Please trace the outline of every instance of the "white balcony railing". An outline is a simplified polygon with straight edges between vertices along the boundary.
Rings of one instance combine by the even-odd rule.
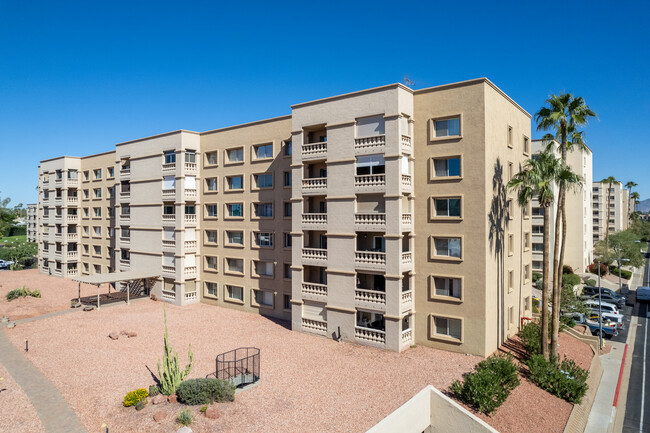
[[[176,215],[174,214],[163,214],[162,217],[162,222],[167,225],[170,224],[175,224],[176,219]]]
[[[197,267],[195,266],[186,266],[184,270],[184,275],[187,276],[195,276],[197,271]]]
[[[402,331],[401,336],[401,344],[404,345],[408,345],[412,344],[413,340],[413,333],[412,329],[407,329]]]
[[[68,251],[67,254],[67,259],[70,260],[76,260],[78,257],[78,252],[76,251]]]
[[[412,264],[412,252],[408,251],[410,252],[402,252],[402,258],[401,256],[402,263],[403,265],[407,265]]]
[[[66,181],[66,185],[69,186],[74,186],[78,185],[78,179],[76,178],[67,178]]]
[[[125,178],[125,177],[129,177],[131,173],[130,168],[131,167],[125,167],[127,168],[122,168],[120,171],[120,177]]]
[[[308,260],[327,261],[327,249],[315,248],[302,248],[302,260]]]
[[[126,200],[130,199],[131,196],[130,191],[122,191],[124,192],[120,192],[120,199],[122,200]]]
[[[69,223],[76,223],[78,220],[78,215],[67,215],[66,217],[66,221]]]
[[[302,318],[302,325],[303,329],[309,330],[309,331],[320,334],[325,335],[327,331],[327,323],[323,321],[304,318]]]
[[[197,194],[197,190],[195,189],[185,189],[185,197],[188,198],[196,198]]]
[[[73,277],[78,275],[78,269],[68,269],[66,272],[66,276],[69,277]]]
[[[379,174],[375,175],[355,175],[355,187],[360,188],[378,188],[385,187],[386,182],[384,174]]]
[[[120,265],[126,267],[130,267],[130,259],[120,259]]]
[[[406,135],[402,135],[401,138],[401,144],[402,150],[407,152],[408,153],[412,152],[412,141],[410,136]]]
[[[386,252],[359,251],[355,251],[355,264],[362,266],[366,265],[375,266],[384,266],[386,263]]]
[[[383,153],[382,149],[385,145],[386,140],[384,135],[380,135],[371,137],[357,138],[355,140],[355,150],[358,150]]]
[[[130,214],[120,214],[120,220],[122,223],[131,221],[130,220]]]
[[[407,309],[412,307],[413,297],[413,293],[411,290],[407,291],[402,292],[401,296],[401,300],[402,310]]]
[[[412,176],[407,174],[402,174],[401,176],[402,186],[405,188],[410,189],[412,186]]]
[[[355,327],[355,337],[361,340],[376,343],[385,344],[385,331],[359,327]]]
[[[129,245],[130,243],[130,237],[120,237],[120,243],[123,245]]]
[[[357,288],[355,291],[355,300],[357,301],[375,304],[379,304],[384,305],[386,304],[386,292],[381,291],[362,289]]]
[[[327,224],[327,213],[302,213],[302,225],[314,225],[319,224],[317,225]]]
[[[185,216],[184,214],[184,220],[185,224],[194,225],[197,223],[197,218],[195,214],[194,215],[190,214],[186,214]]]
[[[174,171],[176,167],[176,164],[174,163],[163,163],[162,168],[163,171]]]
[[[163,249],[168,250],[174,250],[175,248],[175,240],[164,240],[163,239],[162,244]]]
[[[184,251],[187,252],[192,252],[196,251],[197,246],[197,242],[194,240],[187,240],[185,241],[184,242]]]
[[[323,284],[303,282],[302,285],[302,293],[304,294],[318,296],[327,297],[327,285]]]
[[[410,213],[403,213],[401,218],[402,220],[402,225],[404,225],[408,226],[412,225],[412,214]]]
[[[171,276],[175,275],[176,270],[175,267],[175,266],[164,265],[163,264],[162,269],[163,274],[167,275],[171,275]]]
[[[74,204],[78,203],[78,197],[76,196],[71,196],[67,197],[67,203],[70,204]]]
[[[355,224],[360,225],[378,227],[382,227],[386,225],[386,213],[355,213]]]
[[[321,177],[319,178],[310,178],[302,180],[302,189],[303,193],[309,193],[311,192],[316,193],[325,192],[327,187],[327,177]]]
[[[195,163],[189,162],[185,162],[185,171],[190,172],[196,172],[197,168],[197,164]]]
[[[174,291],[164,290],[163,288],[162,293],[162,298],[170,300],[175,300],[176,296]],[[164,274],[164,269],[163,272]]]
[[[184,293],[184,297],[185,301],[193,301],[197,300],[197,292],[195,291],[191,292],[188,292]]]
[[[319,142],[317,143],[310,143],[302,145],[302,159],[304,160],[313,159],[326,158],[327,154],[327,142]]]
[[[163,189],[162,191],[162,195],[163,199],[174,199],[176,195],[176,190],[174,189]]]

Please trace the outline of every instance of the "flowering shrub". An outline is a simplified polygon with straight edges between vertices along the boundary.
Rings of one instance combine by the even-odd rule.
[[[123,401],[123,405],[126,407],[135,406],[139,402],[144,399],[148,396],[148,392],[145,388],[141,388],[134,391],[127,393]]]

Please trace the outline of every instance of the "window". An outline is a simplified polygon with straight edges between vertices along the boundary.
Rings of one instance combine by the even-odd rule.
[[[437,138],[441,137],[460,136],[460,116],[442,120],[434,120],[434,137]]]
[[[262,306],[269,307],[273,307],[274,296],[272,291],[266,290],[255,290],[255,301],[257,305]]]
[[[450,157],[452,158],[438,159],[433,159],[433,169],[435,177],[461,177],[461,170],[460,157]]]
[[[530,142],[529,138],[524,136],[523,139],[523,152],[524,154],[528,154],[530,153],[530,149],[529,146]]]
[[[434,238],[435,250],[435,256],[442,256],[458,258],[462,257],[461,256],[461,238]]]
[[[286,310],[291,310],[291,295],[284,294],[283,297],[283,308]]]
[[[253,267],[254,275],[261,277],[274,277],[274,263],[270,261],[253,261]]]
[[[68,173],[68,179],[74,179],[74,180],[78,179],[78,171],[76,170],[69,170]],[[110,173],[110,167],[109,169],[109,175]]]
[[[510,147],[512,147],[513,143],[513,129],[512,127],[508,125],[507,134],[507,145]]]
[[[205,165],[217,165],[218,161],[218,152],[210,152],[206,153],[206,158],[207,164]]]
[[[101,236],[101,227],[95,226],[94,225],[93,230],[94,236]]]
[[[283,270],[283,278],[286,279],[292,279],[291,264],[289,263],[284,263]]]
[[[512,162],[508,162],[508,169],[507,174],[509,182],[513,177],[513,164]]]
[[[243,247],[243,231],[228,231],[226,232],[227,238],[227,243],[233,245],[242,245]]]
[[[454,297],[455,298],[461,299],[461,279],[459,278],[437,277],[433,277],[435,289],[435,295],[438,296]]]
[[[235,176],[230,176],[226,178],[227,182],[227,186],[228,190],[239,190],[243,189],[243,177],[242,175],[239,175]]]
[[[206,209],[207,217],[209,217],[216,218],[218,215],[218,206],[215,204],[208,204],[206,205]]]
[[[524,267],[524,281],[527,282],[530,280],[530,265],[528,264],[527,263]]]
[[[273,156],[273,145],[271,144],[266,144],[264,145],[257,145],[253,147],[254,154],[254,158],[257,159],[261,159],[272,158]]]
[[[434,208],[436,217],[461,217],[461,198],[442,198],[440,199],[434,199]]]
[[[358,138],[376,136],[385,134],[385,120],[383,115],[374,116],[362,118],[356,120],[357,128],[356,134]]]
[[[533,243],[532,246],[532,250],[535,252],[543,252],[543,243]]]
[[[292,246],[292,237],[290,233],[285,232],[284,235],[284,248],[291,248]]]
[[[509,328],[512,328],[514,325],[514,307],[512,306],[511,305],[508,309],[508,320]]]
[[[101,217],[101,208],[97,207],[94,207],[93,209],[94,213],[94,217]]]
[[[292,215],[292,203],[290,202],[284,202],[284,217],[291,217]]]
[[[434,329],[436,335],[449,337],[460,340],[462,337],[461,329],[462,327],[462,323],[460,319],[455,319],[443,317],[434,317],[434,322],[435,326]]]
[[[172,151],[165,151],[164,154],[164,163],[167,164],[172,164],[176,162],[176,155],[175,151],[171,150]]]
[[[292,156],[292,141],[290,140],[288,140],[284,142],[284,152],[285,156]]]
[[[130,238],[130,228],[128,227],[121,227],[121,237],[126,238]]]
[[[513,234],[509,234],[508,237],[508,255],[511,256],[514,254],[514,236]]]
[[[544,269],[543,268],[543,262],[541,261],[533,261],[532,263],[533,269],[540,270]]]
[[[84,199],[88,199],[89,197],[89,191],[88,189],[84,189],[83,191],[84,197]]]
[[[514,272],[513,270],[509,270],[508,273],[508,293],[512,292],[514,287]]]
[[[115,177],[114,176],[114,167],[108,167],[107,169],[108,173],[108,177],[111,178]]]
[[[89,215],[89,208],[83,208],[83,213],[84,217],[88,217]]]
[[[216,177],[214,178],[207,178],[206,181],[207,191],[217,191],[218,186],[217,185],[217,179]]]
[[[385,161],[383,155],[367,155],[363,156],[358,156],[356,162],[356,175],[366,175],[381,174],[385,173]]]
[[[228,272],[243,273],[243,259],[230,258],[226,258],[226,262],[227,270]]]
[[[94,245],[93,248],[93,254],[98,256],[101,255],[101,247],[96,245]]]
[[[226,288],[226,295],[227,299],[240,301],[243,302],[243,287],[237,286],[227,285]]]
[[[535,234],[543,234],[544,230],[543,232],[544,227],[541,225],[533,225],[532,228],[532,233]]]
[[[532,215],[535,216],[543,216],[544,214],[544,210],[541,208],[540,208],[537,207],[532,209]],[[527,212],[528,206],[525,208],[524,209],[524,216],[527,216]]]
[[[195,205],[185,205],[185,215],[195,215],[196,209],[195,210]]]
[[[216,244],[218,243],[218,232],[213,230],[207,230],[206,233],[206,241],[207,243]]]
[[[206,292],[204,293],[208,296],[213,297],[218,297],[218,284],[214,282],[206,282],[205,285]]]
[[[292,184],[292,172],[290,171],[285,171],[284,174],[284,186],[291,186]]]
[[[230,149],[226,151],[227,158],[229,163],[239,162],[243,162],[243,148],[239,147],[241,148],[231,149]]]
[[[94,188],[94,197],[97,198],[101,198],[102,194],[101,193],[101,188]]]
[[[227,210],[229,218],[230,217],[243,217],[243,204],[241,203],[229,203],[225,205]]]
[[[531,240],[530,236],[530,232],[525,232],[524,235],[524,250],[528,250],[530,248]]]
[[[254,244],[255,246],[264,247],[273,247],[273,233],[269,232],[254,232]]]
[[[102,178],[102,170],[100,169],[96,169],[94,170],[93,171],[94,179],[99,180]]]
[[[83,245],[83,250],[85,254],[88,254],[89,252],[89,246],[87,245]]]
[[[175,206],[172,204],[164,204],[163,207],[163,214],[166,215],[174,215],[175,213]]]
[[[193,150],[186,150],[185,155],[185,162],[190,163],[196,163],[196,152]]]
[[[212,256],[206,256],[206,268],[210,270],[217,271],[218,267],[218,257]]]
[[[258,174],[253,176],[256,187],[260,189],[267,188],[272,188],[273,186],[273,175],[271,174]]]
[[[254,203],[254,212],[256,217],[263,218],[272,218],[273,216],[273,208],[272,203]]]
[[[90,175],[88,170],[87,170],[83,172],[85,182],[86,180],[87,182],[90,178]]]

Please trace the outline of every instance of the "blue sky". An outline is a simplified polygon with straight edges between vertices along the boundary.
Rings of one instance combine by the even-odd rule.
[[[643,200],[650,197],[650,127],[650,29],[646,21],[650,13],[649,2],[568,1],[557,3],[527,2],[357,2],[216,2],[78,1],[44,2],[3,0],[0,7],[0,197],[12,197],[12,203],[36,201],[37,161],[65,154],[79,156],[111,150],[116,143],[181,128],[202,131],[290,113],[290,104],[400,81],[406,72],[417,88],[486,76],[532,114],[539,109],[549,94],[567,91],[583,96],[600,117],[586,128],[586,140],[594,152],[594,180],[613,175],[621,181],[635,180]]]

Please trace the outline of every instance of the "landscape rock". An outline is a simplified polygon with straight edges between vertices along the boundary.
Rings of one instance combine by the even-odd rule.
[[[10,322],[5,326],[8,328],[14,328],[16,325],[16,323],[14,322]]]
[[[153,418],[155,422],[159,422],[163,420],[167,417],[167,412],[161,410],[154,413]]]
[[[205,412],[205,416],[209,419],[217,419],[221,416],[220,415],[218,411],[217,408],[213,407],[209,407]]]
[[[127,332],[127,334],[126,334],[128,338],[136,337],[138,333],[130,331],[132,332]]]
[[[169,403],[177,403],[177,396],[175,394],[171,394],[173,395],[168,396],[168,399]]]
[[[128,332],[126,330],[122,330],[121,332],[120,330],[120,335],[124,335],[124,336],[128,335]]]
[[[179,429],[178,429],[176,433],[192,433],[192,429],[189,427],[186,426]]]
[[[90,305],[86,306],[83,309],[83,311],[90,311],[94,310],[94,307],[92,306],[88,306]]]
[[[160,394],[157,395],[151,398],[151,401],[154,405],[163,403],[167,401],[166,397],[164,395]]]
[[[109,334],[109,338],[112,338],[110,339],[115,340],[119,339],[119,334],[116,332],[112,332]]]

